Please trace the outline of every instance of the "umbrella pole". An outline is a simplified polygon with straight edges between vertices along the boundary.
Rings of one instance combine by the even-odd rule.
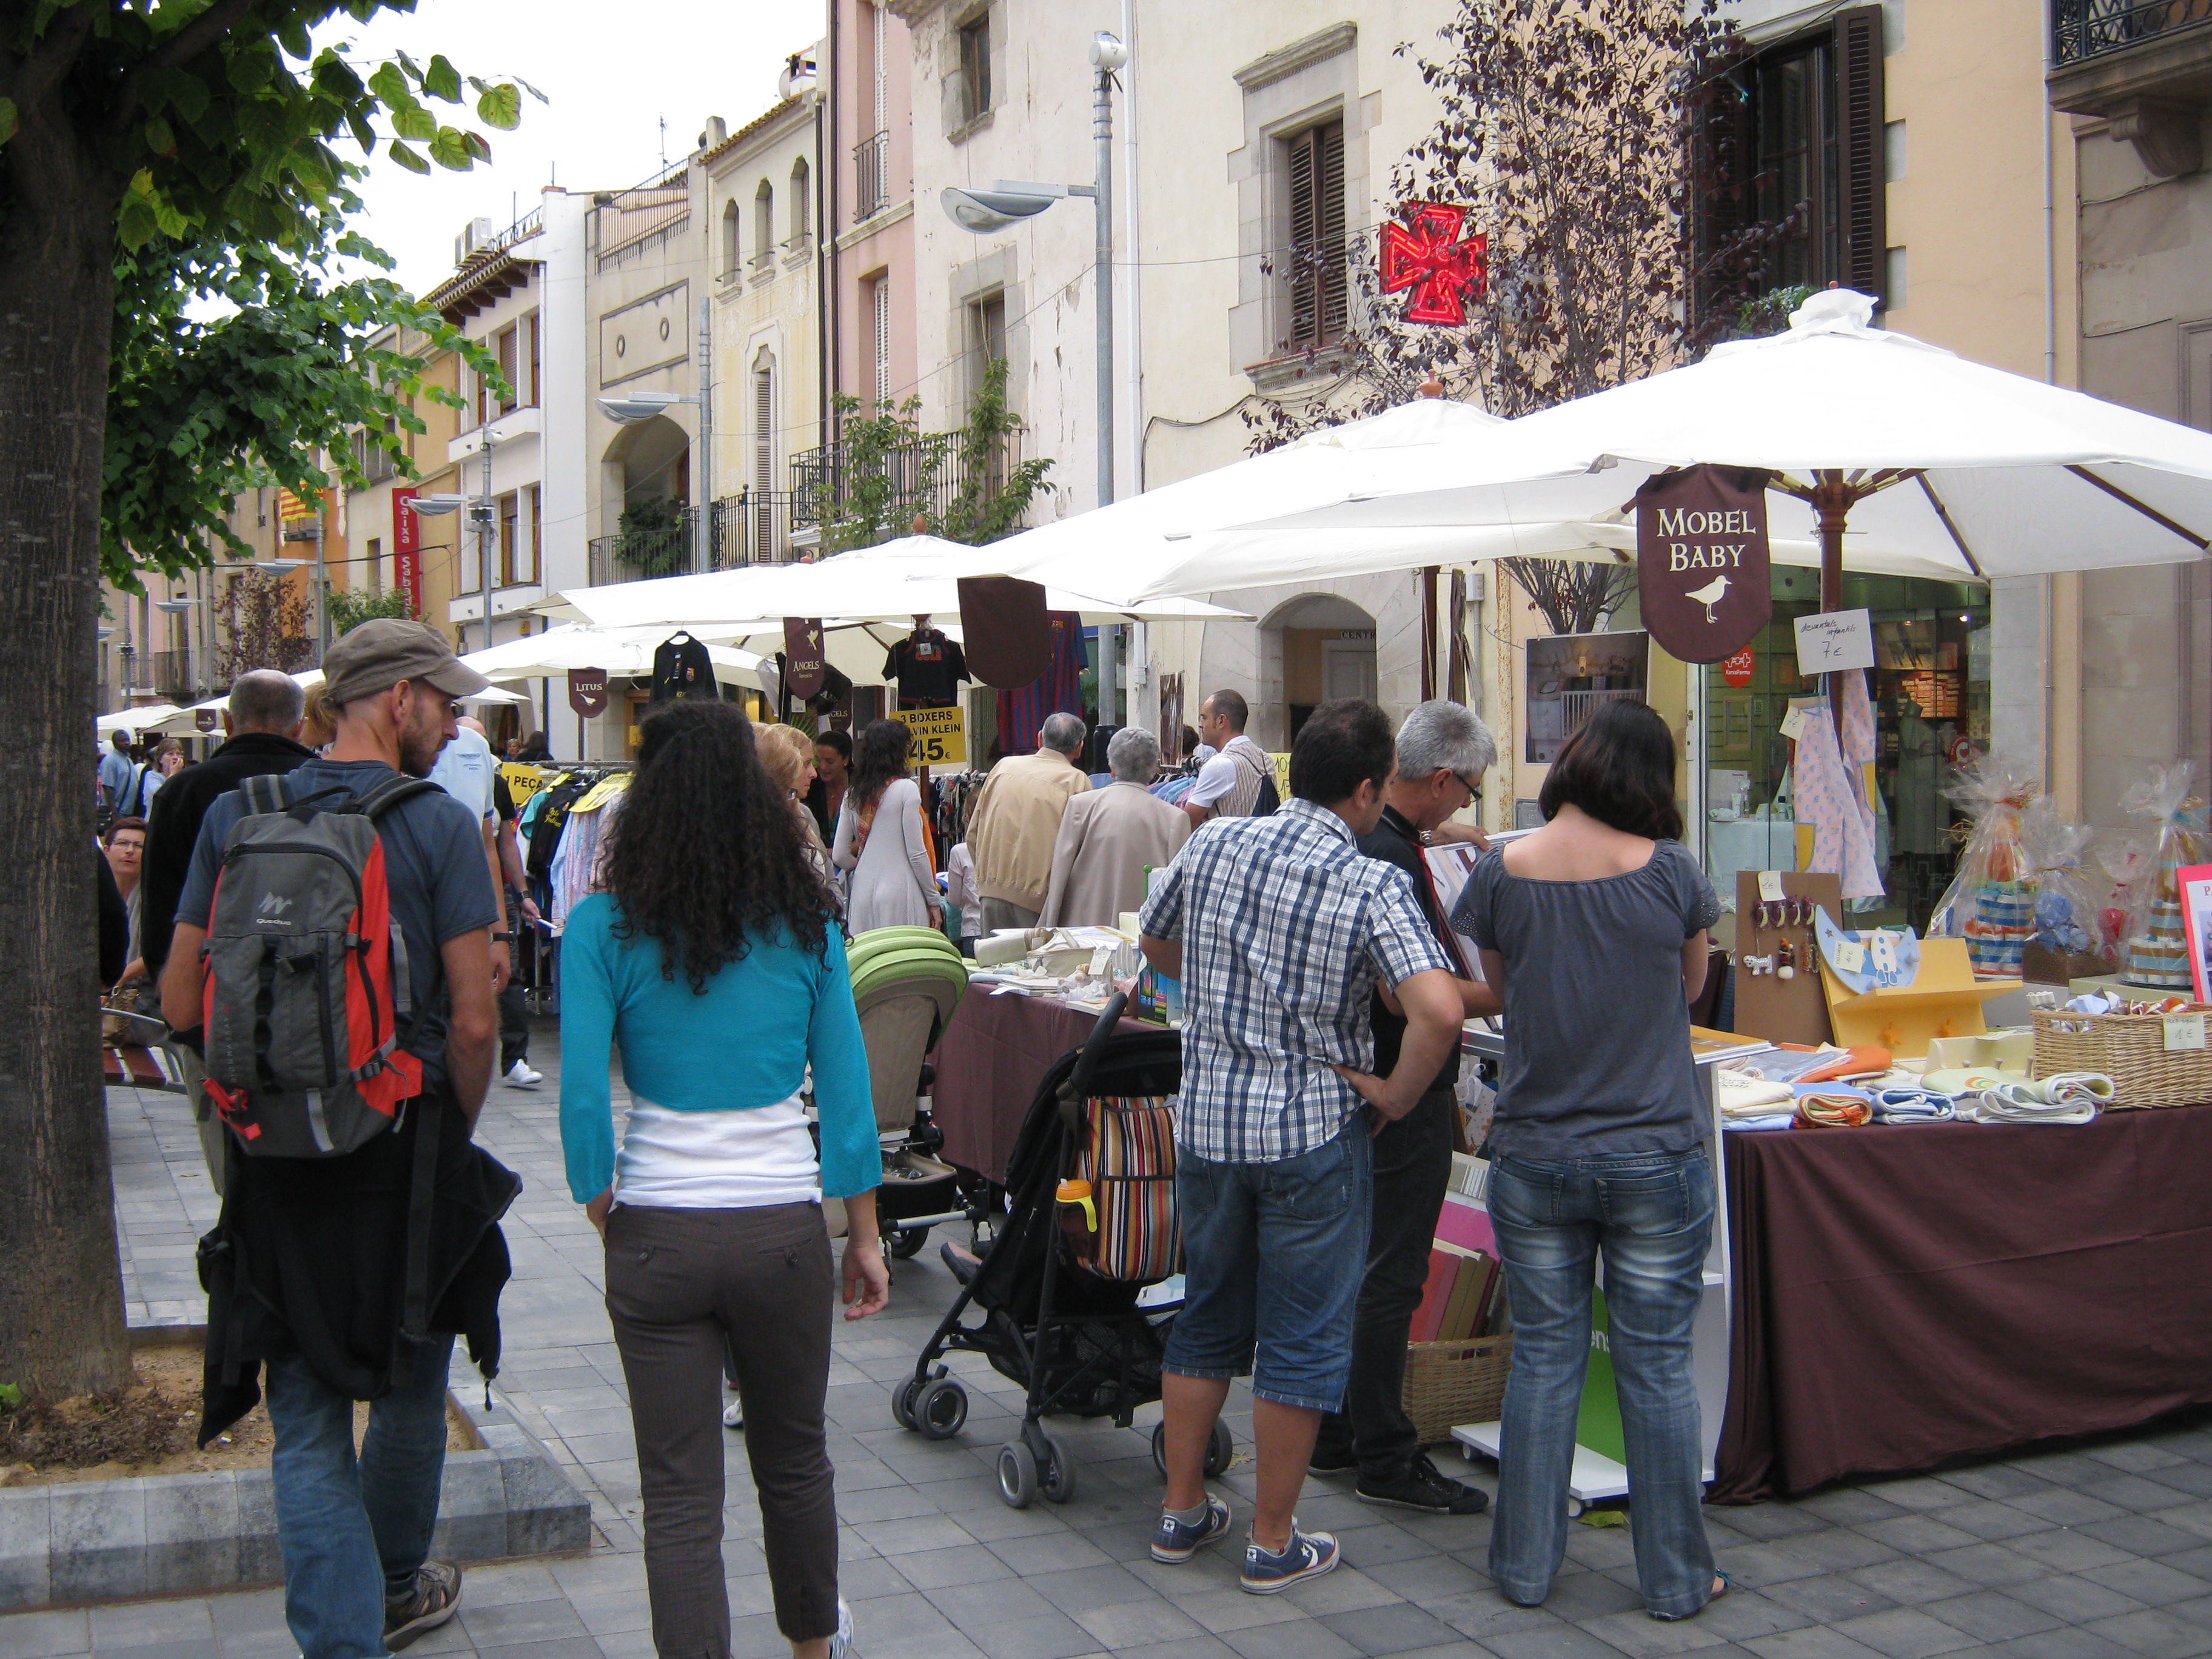
[[[1858,492],[1847,483],[1841,471],[1824,471],[1812,494],[1812,502],[1816,510],[1822,551],[1819,608],[1824,614],[1842,609],[1844,536],[1850,509],[1858,497]],[[1839,675],[1824,675],[1832,708],[1840,730],[1843,684]]]
[[[1421,678],[1421,700],[1425,702],[1437,697],[1437,607],[1439,593],[1439,567],[1431,566],[1421,568],[1419,583],[1422,607],[1422,624],[1420,632],[1422,655]]]

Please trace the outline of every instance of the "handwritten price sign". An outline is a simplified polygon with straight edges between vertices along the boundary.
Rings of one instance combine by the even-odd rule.
[[[913,758],[919,764],[966,764],[968,758],[963,710],[956,707],[900,710],[895,717],[908,726],[913,737]]]

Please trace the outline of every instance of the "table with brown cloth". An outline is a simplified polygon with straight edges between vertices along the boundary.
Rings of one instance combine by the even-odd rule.
[[[2087,1126],[1943,1124],[1725,1134],[1735,1310],[1729,1396],[1711,1498],[1726,1504],[1802,1492],[1847,1476],[1914,1470],[2046,1438],[2124,1430],[2212,1396],[2212,1105],[2108,1112]]]
[[[936,1079],[932,1090],[932,1119],[945,1136],[938,1157],[960,1168],[977,1172],[998,1186],[1005,1182],[1007,1159],[1042,1078],[1054,1064],[1082,1044],[1097,1024],[1098,1010],[1077,1009],[1058,1000],[1015,993],[994,996],[988,984],[977,984],[963,997],[934,1053]],[[1118,1030],[1133,1032],[1155,1028],[1125,1018]]]

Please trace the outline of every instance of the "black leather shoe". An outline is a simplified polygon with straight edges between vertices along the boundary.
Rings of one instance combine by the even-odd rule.
[[[1488,1508],[1489,1496],[1480,1490],[1443,1475],[1425,1453],[1419,1453],[1401,1474],[1383,1480],[1364,1476],[1358,1483],[1354,1493],[1363,1503],[1436,1515],[1472,1516],[1481,1513]]]

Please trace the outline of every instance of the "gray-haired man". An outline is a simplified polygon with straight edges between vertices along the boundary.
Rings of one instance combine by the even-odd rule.
[[[1364,1502],[1437,1514],[1474,1515],[1487,1505],[1486,1493],[1443,1476],[1430,1461],[1401,1403],[1408,1328],[1423,1292],[1435,1228],[1450,1175],[1460,1058],[1455,1046],[1413,1111],[1380,1128],[1373,1146],[1373,1213],[1365,1268],[1354,1316],[1352,1361],[1343,1410],[1325,1416],[1310,1465],[1316,1474],[1357,1469],[1356,1495]],[[1422,848],[1448,819],[1480,799],[1480,779],[1497,757],[1495,741],[1480,719],[1458,703],[1439,700],[1419,704],[1397,732],[1397,771],[1385,791],[1385,805],[1375,829],[1358,838],[1362,853],[1406,871],[1429,927],[1455,968],[1465,1018],[1496,1013],[1501,1004],[1492,989],[1473,977],[1442,911]],[[1406,1023],[1377,1000],[1372,1012],[1378,1074],[1395,1064]]]
[[[1085,723],[1073,714],[1055,712],[1044,720],[1035,754],[1006,757],[994,767],[970,812],[967,837],[985,927],[993,929],[1036,927],[1048,890],[1053,853],[1065,807],[1071,798],[1091,790],[1090,778],[1073,763],[1087,737]]]

